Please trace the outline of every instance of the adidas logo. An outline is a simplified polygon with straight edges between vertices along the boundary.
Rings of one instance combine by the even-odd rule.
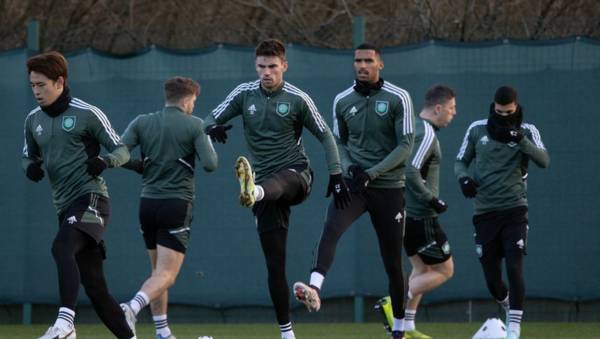
[[[72,217],[67,218],[67,222],[70,224],[73,224],[77,222],[77,218],[74,216],[70,216]]]
[[[251,115],[254,115],[256,111],[256,108],[254,104],[252,104],[252,105],[248,107],[248,110]]]
[[[355,106],[352,106],[352,107],[349,112],[353,117],[358,111]]]
[[[42,134],[43,130],[42,126],[40,125],[38,125],[35,130],[38,136]]]
[[[521,240],[517,241],[516,245],[521,249],[523,249],[525,245],[524,241],[523,239],[519,239]]]
[[[483,145],[486,145],[487,144],[489,140],[487,136],[483,136],[480,140],[481,141]]]
[[[396,223],[401,223],[403,217],[402,212],[398,212],[398,213],[395,217],[394,219],[398,222]]]

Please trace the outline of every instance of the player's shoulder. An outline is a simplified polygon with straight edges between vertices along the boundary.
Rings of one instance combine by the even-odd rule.
[[[285,81],[281,90],[285,92],[289,95],[297,99],[302,101],[311,102],[313,101],[309,95],[307,93],[296,86],[286,81]]]
[[[531,132],[539,132],[537,127],[532,123],[527,122],[523,122],[521,125],[521,128],[527,130],[529,130]]]
[[[204,126],[204,120],[201,118],[197,116],[191,115],[186,115],[186,116],[190,123],[193,127],[197,127],[200,126],[200,127]]]
[[[40,106],[37,106],[29,112],[26,116],[26,120],[31,118],[37,114],[39,113],[37,112],[42,112]]]
[[[92,115],[100,119],[106,119],[104,112],[99,108],[78,98],[73,97],[69,104],[69,109],[74,113],[82,115]]]
[[[467,130],[466,134],[471,135],[482,133],[482,131],[488,130],[487,129],[487,125],[488,119],[486,118],[487,119],[482,119],[473,121],[469,126]]]
[[[389,82],[384,80],[381,90],[384,93],[395,99],[403,101],[408,100],[410,100],[410,94],[404,89]]]
[[[487,125],[488,121],[487,117],[486,119],[482,119],[473,121],[469,126],[468,129],[479,128],[485,128]]]
[[[338,93],[334,98],[334,103],[336,103],[341,102],[339,101],[345,102],[345,100],[348,100],[353,97],[354,92],[355,94],[354,86],[354,82],[353,85]]]
[[[237,94],[249,92],[257,90],[259,90],[260,86],[260,80],[254,80],[256,81],[244,82],[235,87],[231,94]]]
[[[132,124],[139,125],[144,124],[156,119],[160,119],[160,115],[162,111],[154,111],[152,112],[142,113],[138,115],[132,120]]]

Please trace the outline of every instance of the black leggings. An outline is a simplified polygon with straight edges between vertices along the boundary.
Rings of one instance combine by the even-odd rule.
[[[496,300],[504,300],[509,292],[510,309],[517,310],[523,310],[525,295],[525,285],[523,273],[523,263],[526,252],[528,219],[527,214],[527,208],[522,206],[506,210],[496,211],[474,216],[473,220],[476,231],[476,244],[482,247],[480,260],[488,289]],[[502,278],[502,258],[504,258],[509,284],[508,289]]]
[[[506,297],[509,290],[510,296],[509,301],[510,305],[510,309],[517,310],[523,310],[525,294],[525,286],[523,274],[523,251],[513,250],[504,253],[508,279],[510,288],[507,288],[502,278],[502,256],[494,256],[482,257],[480,260],[488,289],[492,295],[497,300],[504,300]]]
[[[268,285],[271,299],[275,309],[277,320],[281,326],[290,322],[289,307],[289,287],[287,282],[285,266],[286,258],[286,245],[288,232],[286,228],[279,228],[264,232],[259,233],[262,249],[265,257],[268,274]]]
[[[325,225],[318,246],[313,270],[325,276],[329,270],[333,262],[338,241],[345,232],[364,212],[368,212],[377,235],[380,252],[389,281],[389,291],[392,302],[394,317],[399,318],[404,318],[404,282],[401,253],[402,253],[404,222],[404,205],[402,189],[368,189],[362,194],[352,193],[351,205],[342,210],[336,209],[333,202],[329,204]]]
[[[77,298],[80,282],[83,286],[96,312],[103,322],[117,338],[132,338],[133,334],[126,322],[123,312],[116,300],[110,295],[104,276],[103,270],[104,250],[103,245],[99,245],[92,237],[73,227],[61,226],[54,240],[52,247],[52,253],[57,266],[61,302],[61,306],[74,310],[77,303]]]

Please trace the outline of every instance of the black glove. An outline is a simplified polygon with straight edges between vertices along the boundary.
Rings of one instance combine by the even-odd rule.
[[[42,162],[40,161],[39,161],[29,164],[26,170],[26,176],[31,180],[35,182],[38,182],[43,179],[44,175],[44,170],[41,168]]]
[[[352,165],[348,168],[348,172],[351,176],[351,180],[349,184],[349,188],[351,192],[358,193],[362,193],[366,188],[370,181],[370,177],[360,166]]]
[[[436,197],[433,197],[429,202],[430,207],[432,208],[439,214],[443,213],[448,209],[448,205],[442,200]]]
[[[100,175],[105,169],[109,167],[109,165],[106,160],[99,156],[96,156],[96,157],[88,159],[85,163],[87,164],[87,171],[92,177],[96,177]]]
[[[206,132],[210,137],[213,142],[226,143],[227,138],[227,134],[226,131],[231,129],[233,125],[211,125],[206,128]]]
[[[136,172],[139,174],[143,174],[144,166],[144,162],[138,159],[130,159],[127,163],[123,164],[122,167]]]
[[[337,209],[343,209],[348,206],[349,206],[351,199],[348,189],[342,176],[342,174],[331,174],[330,177],[326,195],[327,198],[333,193],[334,202]]]
[[[508,138],[509,142],[513,141],[512,142],[518,143],[523,139],[524,135],[520,129],[510,129],[506,132],[508,133],[507,140]]]
[[[523,139],[524,135],[521,130],[522,129],[516,128],[499,126],[495,128],[494,133],[490,135],[493,139],[503,143],[507,143],[512,142],[519,143]]]
[[[477,193],[477,189],[478,185],[472,178],[468,177],[462,177],[458,179],[463,195],[468,198],[474,198]]]

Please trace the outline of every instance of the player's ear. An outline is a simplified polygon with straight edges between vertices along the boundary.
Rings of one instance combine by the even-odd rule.
[[[56,85],[60,87],[64,87],[65,83],[65,78],[63,76],[59,76],[57,80],[55,82]]]
[[[282,72],[286,72],[288,68],[288,63],[286,59],[283,59],[282,62]]]

